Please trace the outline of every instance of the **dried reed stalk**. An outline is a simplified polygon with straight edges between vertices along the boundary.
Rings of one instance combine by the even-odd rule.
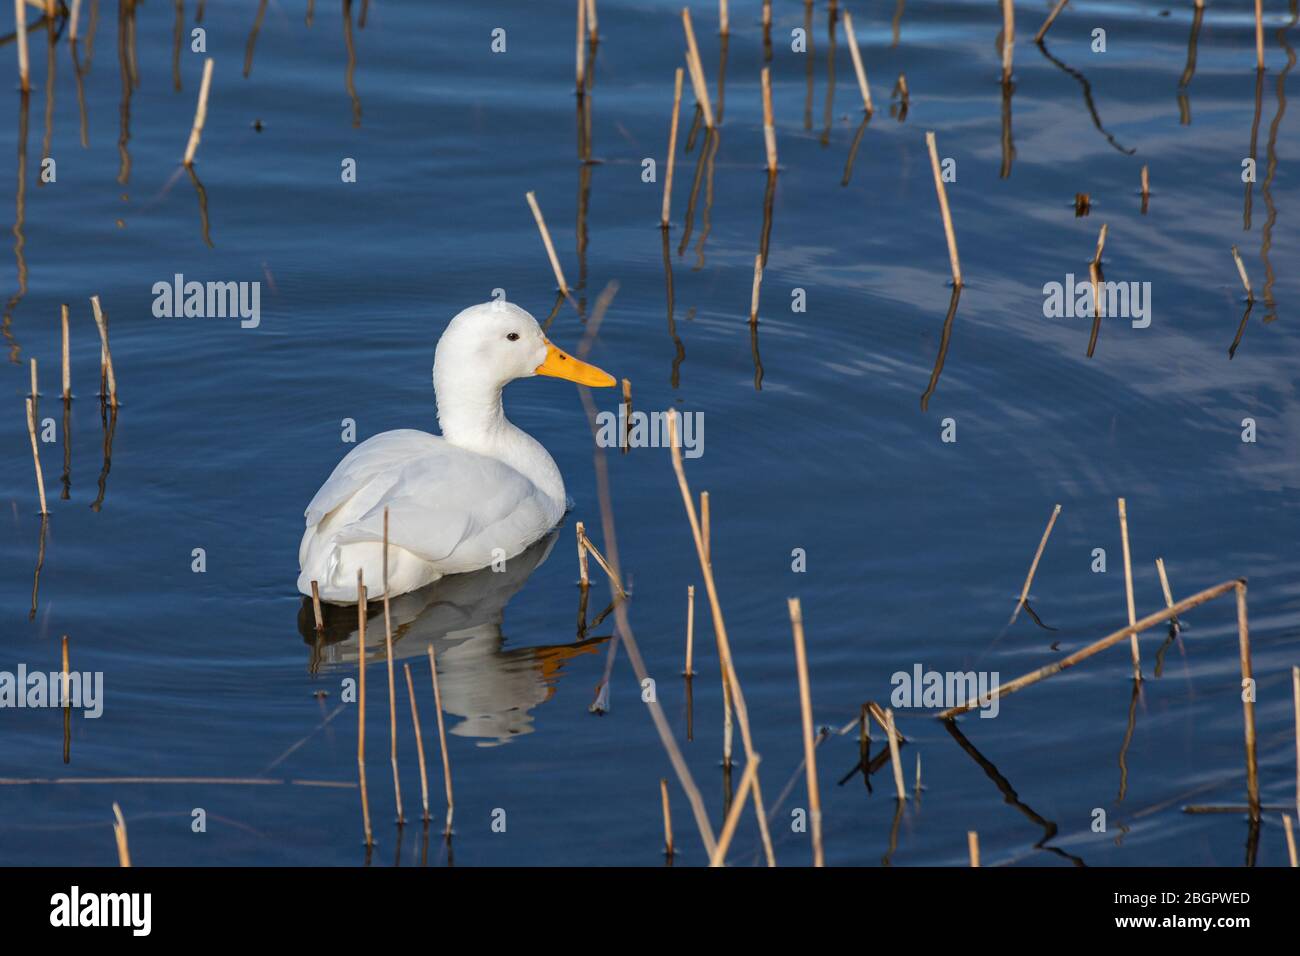
[[[90,298],[94,317],[101,341],[101,381],[106,381],[108,390],[106,396],[111,406],[117,408],[118,404],[114,369],[109,346],[107,324],[101,308],[99,296],[95,295]]]
[[[313,612],[315,628],[317,632],[323,632],[324,626],[318,583],[314,579],[311,583]]]
[[[968,831],[968,846],[970,861],[970,867],[975,868],[980,868],[980,856],[979,841],[977,831]]]
[[[115,819],[113,826],[120,867],[131,867],[131,863],[128,844],[126,823],[119,805],[115,800],[112,806]]]
[[[1235,587],[1242,687],[1248,801],[1252,817],[1259,818],[1260,806],[1255,721],[1254,682],[1252,670],[1247,608],[1247,587],[1244,581],[1238,580]],[[1250,693],[1244,692],[1247,687],[1252,688]]]
[[[1168,580],[1162,556],[1156,559],[1156,565],[1167,607],[1172,607],[1174,603],[1170,586]],[[1171,623],[1176,629],[1180,626],[1176,616],[1171,619]]]
[[[576,86],[578,96],[582,96],[585,88],[586,50],[585,44],[586,38],[586,14],[587,0],[577,0],[576,68]]]
[[[1035,43],[1041,43],[1046,34],[1069,0],[1059,0],[1035,36]]]
[[[359,675],[358,680],[358,749],[357,756],[363,818],[365,845],[370,848],[374,844],[369,809],[365,762],[366,670],[365,628],[366,622],[366,592],[362,570],[358,568],[357,579],[358,645]]]
[[[383,586],[383,610],[385,630],[385,644],[389,700],[390,730],[390,760],[393,773],[396,808],[396,821],[399,827],[405,823],[402,800],[397,752],[397,733],[394,666],[393,659],[388,575],[389,529],[389,508],[385,506],[383,518],[383,551],[382,564]]]
[[[62,356],[62,398],[66,401],[71,400],[70,373],[69,305],[63,304],[61,308]]]
[[[774,174],[777,170],[777,153],[774,124],[771,89],[770,68],[764,67],[761,72],[761,82],[764,120],[764,138],[768,173]]]
[[[714,129],[714,116],[712,111],[706,82],[691,21],[689,9],[684,7],[682,11],[682,19],[687,45],[687,61],[691,76],[694,95],[702,111],[706,128]]]
[[[427,823],[431,819],[429,809],[427,771],[417,704],[410,665],[407,663],[403,665],[407,686],[414,732],[417,745],[417,751],[421,782],[422,804],[422,820]]]
[[[670,219],[671,196],[677,139],[680,108],[683,80],[683,69],[679,67],[675,70],[673,107],[670,124],[670,133],[661,218],[661,226],[666,229],[669,225]]]
[[[892,709],[886,708],[884,712],[885,720],[885,728],[889,745],[891,762],[896,789],[897,799],[901,802],[906,800],[906,794],[903,779],[902,767],[899,752],[899,739],[894,720]]]
[[[1003,24],[1002,67],[1002,81],[1004,85],[1010,82],[1012,72],[1015,31],[1014,18],[1014,0],[1002,0]]]
[[[728,0],[719,0],[720,35],[724,37],[729,36],[729,19]]]
[[[580,576],[580,586],[586,589],[589,585],[589,579],[587,553],[585,545],[584,522],[578,521],[575,527]]]
[[[1262,19],[1262,0],[1255,0],[1254,7],[1255,29],[1255,40],[1257,59],[1257,70],[1262,72],[1265,68],[1264,55],[1264,37]]]
[[[544,219],[533,192],[529,190],[526,194],[527,201],[531,209],[538,227],[555,277],[560,291],[565,297],[569,297],[569,289],[563,273]]]
[[[747,760],[746,775],[753,771],[755,775],[753,785],[757,816],[768,865],[775,866],[775,860],[757,773],[758,756],[754,748],[744,696],[736,672],[707,546],[702,536],[700,523],[683,466],[675,408],[667,411],[672,461],[687,514],[702,571],[721,662],[730,689],[732,701],[740,727]]]
[[[860,92],[866,113],[870,114],[874,112],[867,76],[863,64],[857,40],[853,27],[851,15],[848,10],[844,10],[842,14],[844,29]]]
[[[453,788],[445,728],[436,663],[436,656],[432,645],[428,645],[428,651],[438,724],[440,747],[444,773],[447,808],[444,836],[449,839],[452,833],[454,806]]]
[[[1297,857],[1297,846],[1293,829],[1291,816],[1287,814],[1282,815],[1290,865],[1293,868],[1300,866]]]
[[[210,90],[214,62],[213,58],[208,57],[205,61],[194,121],[183,159],[183,165],[187,167],[192,166],[194,156],[199,145],[206,120],[208,98]]]
[[[1237,248],[1234,244],[1231,248],[1233,257],[1249,302],[1253,303],[1255,299],[1252,287],[1242,260]]]
[[[18,61],[18,68],[21,92],[27,93],[30,89],[30,76],[26,21],[25,0],[15,0],[15,21]]]
[[[815,867],[824,867],[824,855],[821,822],[822,816],[819,786],[817,776],[810,687],[800,599],[791,597],[787,603],[792,626],[800,697],[800,706],[807,786],[810,808],[813,861]]]
[[[694,608],[695,600],[695,588],[692,584],[687,590],[688,596],[688,608],[686,638],[686,647],[684,676],[689,677],[694,676],[693,665]]]
[[[945,186],[939,164],[935,134],[931,131],[927,131],[926,138],[929,155],[949,253],[954,286],[959,288],[963,285],[957,247]]]
[[[1060,504],[1056,504],[1045,529],[1031,564],[1015,609],[1009,622],[1009,626],[1015,622],[1026,601],[1033,579],[1051,533],[1062,506]]]
[[[1121,534],[1125,579],[1126,608],[1130,627],[1134,625],[1136,619],[1130,550],[1125,499],[1120,497],[1117,501]],[[1140,650],[1136,631],[1131,636],[1131,651],[1135,681],[1141,681]]]
[[[36,428],[34,415],[33,402],[31,398],[26,398],[26,418],[33,457],[40,504],[40,513],[43,517],[49,514],[47,507],[44,485],[36,435]]]
[[[1135,634],[1222,595],[1238,587],[1239,581],[1234,579],[1206,589],[1183,600],[1164,610],[1155,612],[1139,620],[1135,624],[1124,627],[1066,657],[999,686],[990,691],[983,700],[970,701],[948,709],[937,715],[937,719],[951,719],[980,705],[1013,693],[1071,667]]]
[[[757,324],[759,299],[763,269],[762,258],[761,254],[755,256],[753,281],[752,285],[751,298],[750,325]]]
[[[751,790],[754,791],[756,802],[758,798],[757,770],[760,760],[759,755],[755,753],[747,757],[747,763],[736,795],[710,860],[710,867],[720,867],[724,865],[725,856],[735,832],[739,819]],[[760,821],[764,819],[760,807],[756,806]]]
[[[664,827],[665,851],[666,856],[670,858],[674,857],[674,844],[672,830],[671,813],[668,789],[668,782],[666,778],[661,778],[661,796]]]

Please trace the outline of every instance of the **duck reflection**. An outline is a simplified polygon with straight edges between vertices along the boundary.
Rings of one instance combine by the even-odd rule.
[[[559,532],[553,532],[510,561],[503,571],[484,570],[448,576],[422,589],[389,599],[394,659],[426,658],[429,644],[435,649],[444,712],[463,720],[449,727],[449,733],[477,739],[480,746],[494,746],[533,731],[532,709],[550,699],[567,660],[596,652],[609,637],[583,638],[569,644],[506,648],[502,625],[505,606],[549,554]],[[317,633],[310,599],[304,598],[298,614],[298,630],[311,649],[310,671],[315,674],[322,667],[356,666],[358,651],[356,608],[322,605],[324,630]],[[365,654],[369,662],[385,661],[383,600],[372,598],[368,605]]]

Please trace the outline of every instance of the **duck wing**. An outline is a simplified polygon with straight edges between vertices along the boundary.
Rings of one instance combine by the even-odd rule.
[[[502,548],[505,559],[515,556],[551,528],[558,519],[545,497],[527,477],[499,460],[449,444],[444,439],[415,430],[397,430],[378,434],[354,448],[339,464],[308,505],[305,514],[307,528],[300,551],[300,564],[305,562],[312,538],[341,545],[383,541],[383,510],[389,509],[389,544],[403,549],[425,561],[438,564],[439,573],[454,573],[486,566],[494,559],[493,549]]]

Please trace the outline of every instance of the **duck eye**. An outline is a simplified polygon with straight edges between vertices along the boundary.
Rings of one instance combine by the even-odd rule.
[[[507,334],[506,338],[510,341],[517,341],[519,338],[519,334],[515,332],[512,332]]]

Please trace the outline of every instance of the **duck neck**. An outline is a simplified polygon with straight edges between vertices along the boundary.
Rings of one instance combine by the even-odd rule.
[[[555,520],[563,513],[566,503],[565,490],[560,472],[551,456],[539,442],[509,421],[504,412],[501,386],[485,384],[468,377],[434,367],[434,381],[439,423],[443,438],[451,444],[501,461],[527,477],[551,502],[556,511]]]

